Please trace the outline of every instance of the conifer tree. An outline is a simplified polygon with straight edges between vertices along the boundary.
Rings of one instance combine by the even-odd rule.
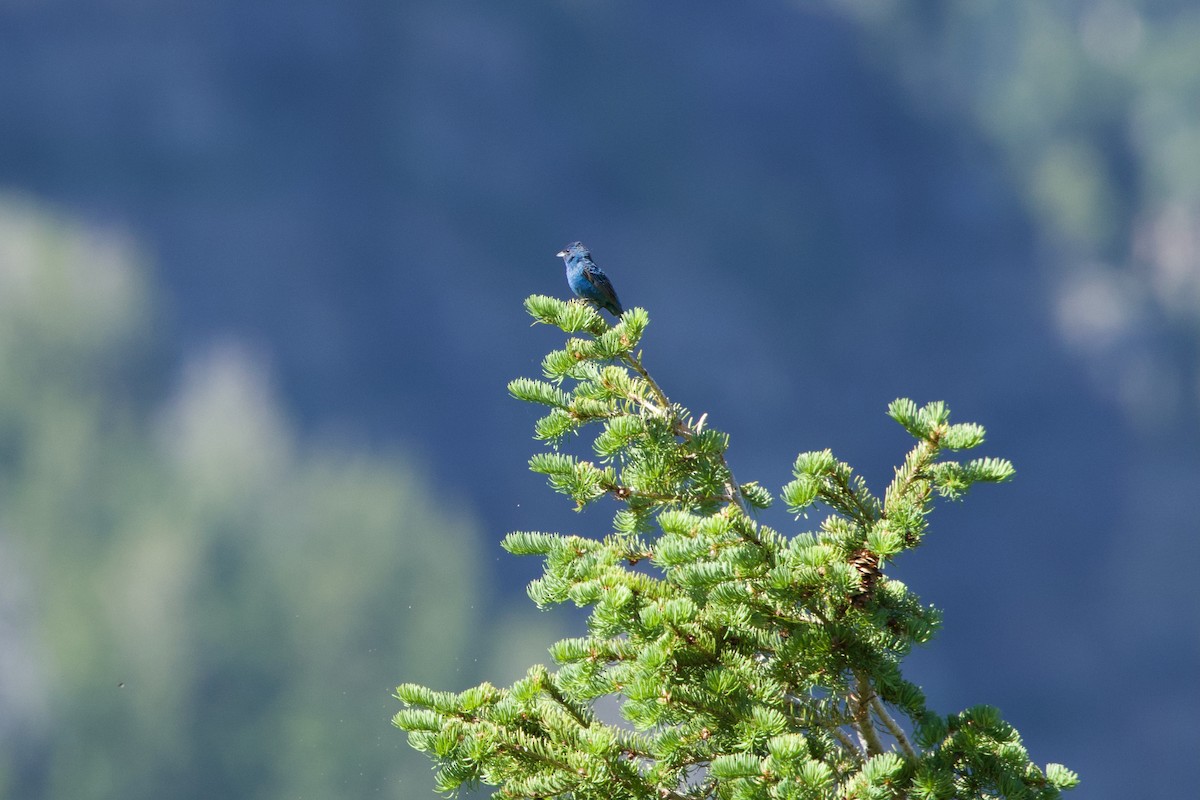
[[[1004,482],[1014,473],[1010,462],[990,457],[959,461],[944,456],[980,445],[985,430],[974,423],[951,424],[945,404],[895,400],[887,412],[917,440],[881,496],[827,449],[801,453],[779,495],[796,518],[819,506],[829,512],[816,530],[784,534],[756,521],[756,511],[772,505],[773,494],[756,482],[738,483],[726,459],[728,437],[670,399],[644,366],[638,347],[649,321],[644,309],[630,309],[611,328],[587,305],[534,295],[525,306],[536,321],[560,327],[570,338],[541,362],[545,380],[515,379],[508,387],[513,397],[549,408],[536,425],[536,438],[550,446],[529,463],[579,508],[603,501],[617,503],[611,532],[602,538],[535,532],[511,532],[502,544],[512,554],[542,556],[545,572],[527,591],[540,608],[569,601],[590,609],[586,634],[551,646],[556,670],[537,665],[507,690],[485,683],[457,694],[405,683],[395,693],[405,706],[393,720],[437,765],[436,788],[443,793],[478,785],[497,787],[493,797],[667,800],[790,798],[1053,798],[1079,780],[1061,764],[1033,765],[1016,731],[987,705],[944,716],[928,709],[921,689],[901,676],[900,661],[913,645],[930,640],[941,618],[884,569],[892,558],[923,543],[935,497],[958,498],[976,482]],[[577,458],[559,449],[565,437],[592,429],[595,459]],[[623,721],[603,722],[595,707],[601,698],[615,698]]]

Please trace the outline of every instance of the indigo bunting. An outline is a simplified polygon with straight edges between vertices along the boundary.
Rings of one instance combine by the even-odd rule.
[[[623,308],[608,277],[592,260],[590,251],[580,242],[574,242],[556,255],[564,259],[568,284],[575,295],[586,301],[606,310],[618,317],[623,313]]]

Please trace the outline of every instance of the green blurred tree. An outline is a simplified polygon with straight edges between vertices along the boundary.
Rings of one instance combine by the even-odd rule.
[[[801,453],[781,497],[796,516],[822,504],[831,512],[816,530],[785,536],[754,519],[774,499],[764,486],[736,481],[725,457],[729,438],[669,399],[644,367],[638,347],[649,320],[643,309],[630,309],[612,329],[590,307],[534,295],[525,304],[533,317],[573,335],[541,364],[547,381],[518,379],[508,386],[514,397],[550,408],[536,426],[536,437],[555,449],[534,456],[530,466],[581,508],[606,497],[618,502],[612,533],[602,539],[547,533],[512,532],[503,542],[509,552],[544,556],[544,574],[528,588],[538,607],[571,601],[590,610],[586,635],[559,641],[550,649],[558,671],[537,665],[507,691],[486,683],[456,695],[406,683],[396,693],[406,706],[394,718],[413,746],[435,759],[441,792],[479,784],[495,785],[497,798],[984,798],[1052,798],[1078,782],[1074,773],[1055,763],[1042,770],[1032,763],[1016,731],[987,705],[943,717],[927,708],[922,691],[901,676],[900,660],[915,645],[930,640],[941,616],[883,571],[888,561],[922,543],[935,496],[959,498],[973,483],[1006,481],[1013,467],[1000,459],[950,460],[942,455],[981,444],[984,428],[970,423],[950,424],[946,406],[895,400],[888,411],[917,441],[881,497],[828,450]],[[559,451],[563,439],[589,426],[599,429],[591,443],[597,463]],[[603,720],[604,699],[617,701],[624,723]]]
[[[82,227],[12,199],[0,202],[0,651],[0,798],[273,798],[362,796],[424,777],[427,766],[385,732],[392,709],[385,691],[396,668],[434,678],[461,670],[463,649],[476,639],[480,583],[474,522],[450,509],[412,467],[394,455],[373,455],[342,442],[302,439],[285,416],[256,360],[231,342],[189,361],[175,387],[164,390],[161,322],[132,244],[108,232]]]
[[[860,24],[881,73],[897,78],[915,107],[943,124],[972,125],[1001,155],[1007,176],[1026,206],[1043,255],[1041,259],[1063,340],[1092,365],[1091,379],[1121,407],[1140,430],[1193,452],[1200,433],[1200,351],[1194,344],[1200,325],[1200,164],[1200,69],[1194,46],[1200,34],[1200,11],[1193,2],[1132,0],[1118,2],[1048,3],[1037,0],[983,0],[973,3],[927,3],[920,0],[832,0]],[[1163,478],[1152,474],[1145,482],[1161,486]]]

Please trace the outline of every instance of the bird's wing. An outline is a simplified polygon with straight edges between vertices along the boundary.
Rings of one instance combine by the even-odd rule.
[[[593,264],[589,264],[584,266],[583,275],[591,284],[602,292],[609,296],[615,296],[615,291],[608,277]]]

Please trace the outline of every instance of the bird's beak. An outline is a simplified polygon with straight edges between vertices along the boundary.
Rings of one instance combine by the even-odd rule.
[[[565,257],[569,254],[567,250],[563,250],[556,253],[556,257]]]

